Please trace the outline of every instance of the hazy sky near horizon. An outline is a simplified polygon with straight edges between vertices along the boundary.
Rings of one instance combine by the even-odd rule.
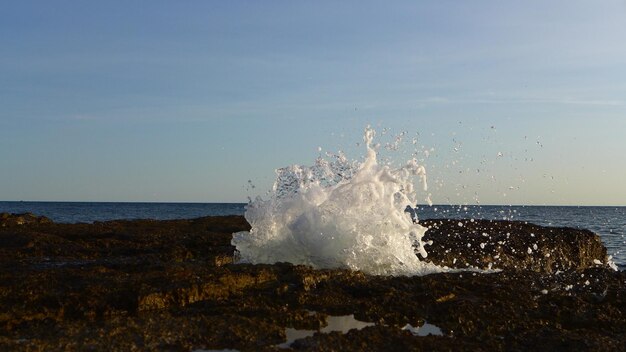
[[[277,168],[293,164],[312,164],[321,152],[342,150],[356,160],[365,154],[360,143],[365,125],[374,125],[383,145],[404,130],[408,135],[400,152],[386,153],[397,162],[405,161],[416,146],[429,178],[434,203],[626,205],[626,0],[602,1],[391,1],[184,1],[17,1],[0,3],[0,200],[141,201],[241,202],[270,188]]]

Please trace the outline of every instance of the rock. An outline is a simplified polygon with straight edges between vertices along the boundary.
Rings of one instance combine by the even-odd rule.
[[[329,316],[353,315],[358,320],[376,323],[361,330],[315,334],[292,343],[291,350],[379,351],[384,350],[500,350],[521,351],[543,349],[560,350],[617,351],[626,344],[626,273],[591,264],[605,253],[594,244],[594,235],[581,230],[543,228],[521,223],[471,223],[462,219],[463,228],[447,239],[453,223],[431,222],[429,260],[449,263],[451,253],[475,266],[485,267],[497,252],[505,259],[498,263],[503,272],[488,274],[465,271],[414,277],[380,277],[347,270],[315,270],[309,267],[280,263],[272,265],[233,264],[232,232],[250,229],[242,216],[165,221],[141,220],[68,225],[34,221],[0,228],[0,350],[23,351],[94,351],[232,349],[247,351],[276,351],[286,338],[286,328],[316,331],[327,325]],[[426,322],[440,328],[444,336],[416,336],[401,328],[409,324],[417,328]],[[479,248],[485,231],[497,243],[504,229],[510,232],[509,240],[498,247],[486,244],[482,255],[462,248]],[[549,264],[534,258],[534,252],[555,256]],[[514,267],[516,259],[525,265]],[[559,274],[546,274],[559,269]]]
[[[51,220],[43,216],[37,216],[31,213],[16,214],[6,213],[0,213],[0,227],[6,227],[26,225],[41,224],[51,224],[52,222]]]
[[[515,270],[529,270],[547,273],[569,270],[580,270],[599,266],[608,267],[607,252],[598,235],[588,230],[557,227],[544,227],[519,221],[450,219],[420,221],[420,224],[429,228],[424,237],[424,241],[432,241],[432,245],[426,247],[428,254],[427,260],[439,265],[454,268],[469,268]]]

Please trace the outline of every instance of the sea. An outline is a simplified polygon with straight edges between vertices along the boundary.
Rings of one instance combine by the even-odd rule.
[[[535,206],[469,205],[465,206],[447,205],[418,205],[417,211],[418,219],[448,218],[498,219],[505,220],[518,220],[546,226],[584,228],[599,234],[613,260],[620,270],[626,270],[626,207],[602,206]],[[17,213],[30,213],[45,216],[58,223],[91,223],[95,221],[104,221],[126,219],[151,219],[162,220],[185,219],[209,216],[244,215],[247,203],[155,203],[103,202],[54,202],[0,201],[0,212]]]

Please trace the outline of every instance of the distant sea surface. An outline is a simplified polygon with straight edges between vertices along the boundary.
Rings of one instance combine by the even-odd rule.
[[[609,253],[621,270],[626,269],[626,207],[548,206],[462,206],[434,205],[434,206],[418,206],[418,215],[420,219],[439,218],[462,218],[515,220],[526,221],[540,225],[549,226],[584,228],[599,234]],[[122,219],[148,219],[165,220],[195,218],[205,216],[244,215],[246,203],[116,203],[94,202],[0,202],[0,212],[19,213],[29,212],[38,215],[43,215],[58,223],[69,223],[103,221]]]
[[[90,223],[96,221],[103,221],[125,219],[147,219],[164,220],[196,218],[206,216],[243,215],[245,211],[245,203],[154,203],[102,202],[0,202],[0,212],[19,213],[29,212],[38,215],[45,216],[58,223],[77,223],[81,222]]]

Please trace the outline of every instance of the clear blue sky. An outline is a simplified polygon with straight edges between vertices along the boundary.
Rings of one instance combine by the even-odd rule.
[[[553,204],[626,205],[626,1],[307,1],[23,1],[0,3],[0,200],[150,201],[239,202],[270,187],[276,168],[294,163],[311,164],[321,148],[330,151],[342,149],[357,159],[360,151],[356,146],[366,125],[390,129],[388,136],[404,130],[420,134],[419,144],[436,149],[425,161],[435,203],[472,203],[477,199],[484,204]],[[245,189],[249,179],[257,186],[252,192]]]

